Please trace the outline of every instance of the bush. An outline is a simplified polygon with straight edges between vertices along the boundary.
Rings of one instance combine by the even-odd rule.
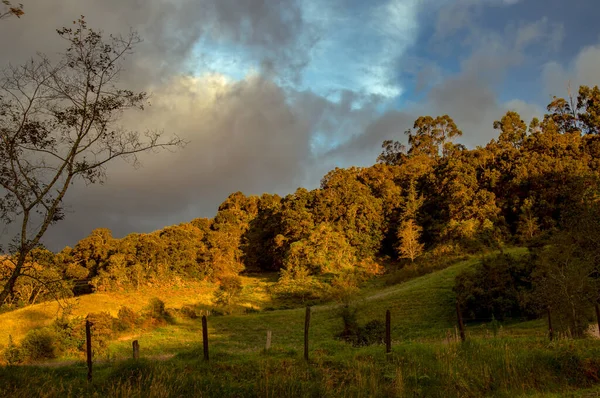
[[[192,306],[188,305],[184,305],[179,311],[182,317],[189,319],[196,319],[199,317],[198,316],[195,310]]]
[[[155,297],[150,300],[148,305],[145,308],[146,315],[151,318],[156,319],[165,319],[166,315],[165,306],[164,302],[158,298]]]
[[[384,339],[385,331],[385,326],[383,322],[379,320],[371,320],[365,324],[365,326],[360,328],[357,338],[357,345],[363,346],[366,345],[378,344],[383,343]]]
[[[30,330],[25,336],[21,344],[21,349],[24,356],[29,360],[34,361],[44,359],[50,359],[55,357],[55,335],[48,329],[44,328],[40,329]]]
[[[219,288],[215,291],[214,296],[215,296],[214,301],[216,305],[228,306],[233,304],[240,295],[243,289],[242,285],[242,281],[240,277],[236,275],[231,276],[225,276],[221,278]]]
[[[60,317],[55,320],[51,326],[52,331],[56,338],[55,349],[61,354],[65,352],[71,352],[76,353],[79,347],[83,345],[85,341],[85,336],[84,329],[78,328],[78,323],[81,322],[80,318],[70,321],[65,317]]]
[[[122,306],[119,310],[117,316],[119,327],[121,330],[125,330],[132,329],[138,324],[140,316],[134,311],[128,307]]]
[[[22,362],[23,358],[23,355],[21,350],[14,342],[11,335],[9,335],[8,345],[4,350],[2,354],[3,359],[7,362],[8,365],[14,365]]]
[[[340,314],[344,325],[344,329],[337,337],[356,346],[363,346],[382,343],[384,339],[385,329],[385,325],[379,320],[371,320],[361,327],[357,320],[357,309],[348,306],[344,306]]]
[[[113,337],[117,328],[118,321],[107,312],[101,312],[97,313],[89,313],[86,319],[91,322],[92,348],[94,355],[101,355],[107,352],[108,348],[109,342]],[[83,329],[83,333],[85,333],[85,321],[80,322],[79,327]],[[83,352],[85,349],[85,338],[79,347]]]
[[[140,326],[145,329],[150,329],[155,327],[162,326],[173,321],[173,318],[169,311],[166,310],[164,302],[158,298],[155,297],[150,300],[148,305],[144,308],[143,321]]]
[[[323,301],[327,296],[329,289],[327,284],[321,282],[312,275],[304,275],[298,278],[291,277],[289,271],[287,274],[283,269],[282,274],[277,283],[269,287],[268,291],[273,297],[290,302],[296,303],[300,301],[304,305],[315,305]]]
[[[337,336],[344,340],[349,341],[353,340],[358,333],[360,327],[357,320],[357,309],[349,306],[345,305],[342,309],[340,313],[344,327],[343,331]]]

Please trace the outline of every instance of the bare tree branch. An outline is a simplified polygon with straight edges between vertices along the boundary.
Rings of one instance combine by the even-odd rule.
[[[19,4],[15,6],[8,0],[3,0],[0,2],[4,5],[0,9],[0,20],[7,18],[11,16],[15,16],[19,19],[24,13],[23,8],[23,4]]]
[[[104,37],[101,33],[88,28],[83,16],[72,27],[56,30],[60,37],[66,41],[68,47],[58,62],[54,63],[42,53],[22,66],[6,68],[0,81],[0,189],[0,219],[6,222],[21,222],[21,231],[12,250],[16,264],[7,279],[1,279],[0,304],[12,293],[15,284],[20,276],[32,276],[24,273],[28,254],[37,247],[49,227],[64,218],[62,204],[68,189],[78,176],[87,184],[102,183],[106,177],[105,165],[114,159],[123,158],[138,166],[138,154],[152,150],[178,148],[187,144],[176,136],[164,139],[162,131],[147,131],[142,134],[124,128],[118,123],[125,111],[143,110],[149,96],[143,92],[136,92],[118,87],[122,61],[141,40],[133,30],[127,37],[115,36]]]

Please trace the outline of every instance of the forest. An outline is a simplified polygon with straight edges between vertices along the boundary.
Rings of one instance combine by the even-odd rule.
[[[599,297],[598,270],[600,263],[600,208],[598,203],[600,162],[600,88],[580,86],[577,97],[554,98],[543,117],[527,123],[511,110],[493,124],[499,135],[485,146],[470,149],[453,141],[463,133],[449,115],[419,117],[405,134],[409,140],[385,141],[373,167],[336,168],[323,177],[319,188],[310,191],[302,188],[284,197],[266,193],[260,196],[247,196],[240,192],[231,193],[219,207],[214,219],[200,218],[149,233],[134,233],[117,240],[108,229],[99,228],[71,247],[54,254],[40,246],[29,254],[27,278],[21,278],[2,308],[8,310],[45,300],[87,293],[136,289],[144,286],[177,284],[186,280],[207,280],[234,287],[239,274],[279,271],[279,278],[272,294],[308,303],[348,297],[368,278],[399,268],[422,274],[441,267],[460,256],[518,246],[531,248],[526,258],[516,258],[504,253],[457,278],[456,290],[466,315],[482,317],[538,317],[551,307],[561,311],[561,325],[573,335],[581,335]],[[0,275],[10,273],[12,261],[5,257]]]

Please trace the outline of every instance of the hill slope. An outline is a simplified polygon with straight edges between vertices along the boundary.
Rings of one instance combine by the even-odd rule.
[[[376,290],[368,289],[358,296],[353,304],[357,309],[358,320],[362,323],[376,319],[383,321],[388,308],[392,313],[392,337],[394,341],[415,340],[443,340],[449,331],[454,333],[455,320],[454,295],[452,288],[457,274],[479,262],[474,258],[459,262],[445,269],[393,286]],[[272,346],[275,351],[301,350],[303,342],[304,308],[286,310],[264,311],[241,315],[209,316],[209,325],[211,345],[216,352],[233,355],[237,352],[259,352],[263,347],[267,329],[272,331]],[[90,312],[109,311],[114,317],[122,304],[139,312],[152,296],[163,298],[168,308],[179,308],[184,305],[194,305],[198,308],[209,308],[216,285],[205,283],[184,285],[175,291],[148,290],[129,293],[97,293],[80,297],[73,301],[72,316],[84,316]],[[149,331],[140,331],[121,337],[111,345],[111,355],[129,357],[131,340],[138,339],[143,352],[149,355],[174,354],[201,346],[201,320],[177,319],[174,323]],[[18,342],[27,330],[49,324],[57,314],[58,305],[53,302],[40,304],[0,315],[0,323],[4,326],[0,332],[0,344],[6,344],[9,333]],[[316,349],[344,343],[335,340],[334,336],[341,331],[343,326],[339,312],[339,305],[329,304],[312,307],[311,343]],[[256,308],[265,308],[271,304],[265,292],[266,286],[275,276],[263,278],[244,277],[245,290],[251,291],[247,305]],[[540,323],[534,323],[533,327],[543,335]]]
[[[110,359],[97,356],[93,384],[86,383],[86,370],[82,363],[59,362],[50,367],[39,368],[27,366],[0,369],[0,377],[6,381],[0,392],[11,396],[87,396],[98,394],[102,396],[317,396],[321,397],[354,396],[455,396],[468,397],[491,396],[525,396],[555,392],[565,394],[593,386],[600,374],[600,348],[597,341],[558,340],[550,344],[544,336],[543,321],[512,325],[498,338],[480,336],[480,326],[469,326],[469,340],[464,344],[444,340],[448,331],[454,332],[455,315],[453,285],[456,274],[478,262],[477,258],[457,263],[443,270],[383,289],[366,288],[356,301],[361,324],[373,319],[383,320],[386,309],[391,309],[394,341],[392,355],[385,355],[381,345],[357,348],[334,338],[343,328],[337,305],[313,306],[310,333],[310,365],[302,360],[304,308],[255,312],[243,315],[209,316],[210,362],[202,361],[201,319],[176,319],[174,323],[149,331],[141,331],[112,342]],[[194,296],[193,290],[171,294],[167,299],[168,305],[201,302],[214,287],[206,285],[201,296]],[[80,298],[79,312],[100,304],[106,297],[96,294]],[[130,357],[133,338],[140,342],[142,361],[112,361]],[[118,301],[142,308],[143,300],[122,295]],[[263,351],[267,329],[273,332],[272,349],[267,355]],[[532,336],[517,339],[523,328]],[[4,321],[15,313],[0,315],[0,323]],[[33,316],[41,307],[23,313]]]

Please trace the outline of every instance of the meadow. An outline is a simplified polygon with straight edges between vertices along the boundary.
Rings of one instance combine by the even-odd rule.
[[[266,289],[276,276],[244,277],[244,300],[231,315],[208,315],[210,359],[207,363],[202,357],[201,320],[176,317],[169,323],[150,330],[135,330],[112,341],[107,352],[95,359],[93,382],[88,384],[86,377],[87,371],[83,357],[61,357],[49,362],[0,368],[0,396],[29,397],[98,396],[137,397],[202,396],[274,397],[291,396],[338,397],[437,396],[441,397],[518,396],[587,396],[600,393],[596,386],[600,373],[600,343],[593,339],[548,341],[545,320],[505,323],[498,328],[487,322],[467,323],[467,342],[461,343],[456,335],[456,316],[452,288],[456,274],[480,261],[476,256],[432,273],[389,286],[393,274],[376,279],[363,288],[352,303],[361,324],[377,319],[383,321],[388,308],[392,315],[392,354],[386,354],[383,344],[356,347],[336,338],[343,328],[340,305],[335,303],[313,306],[310,333],[310,359],[308,363],[303,358],[304,307],[284,309],[289,304],[270,300]],[[199,314],[210,310],[214,284],[184,285],[174,291],[151,289],[140,292],[82,295],[72,310],[73,316],[103,309],[114,314],[123,303],[135,310],[141,310],[150,297],[160,297],[170,309],[192,304]],[[50,323],[58,308],[57,303],[46,303],[0,315],[3,343],[8,330],[17,342],[27,329]],[[139,340],[141,360],[130,360],[132,340]],[[271,349],[265,353],[266,330],[272,331]]]

